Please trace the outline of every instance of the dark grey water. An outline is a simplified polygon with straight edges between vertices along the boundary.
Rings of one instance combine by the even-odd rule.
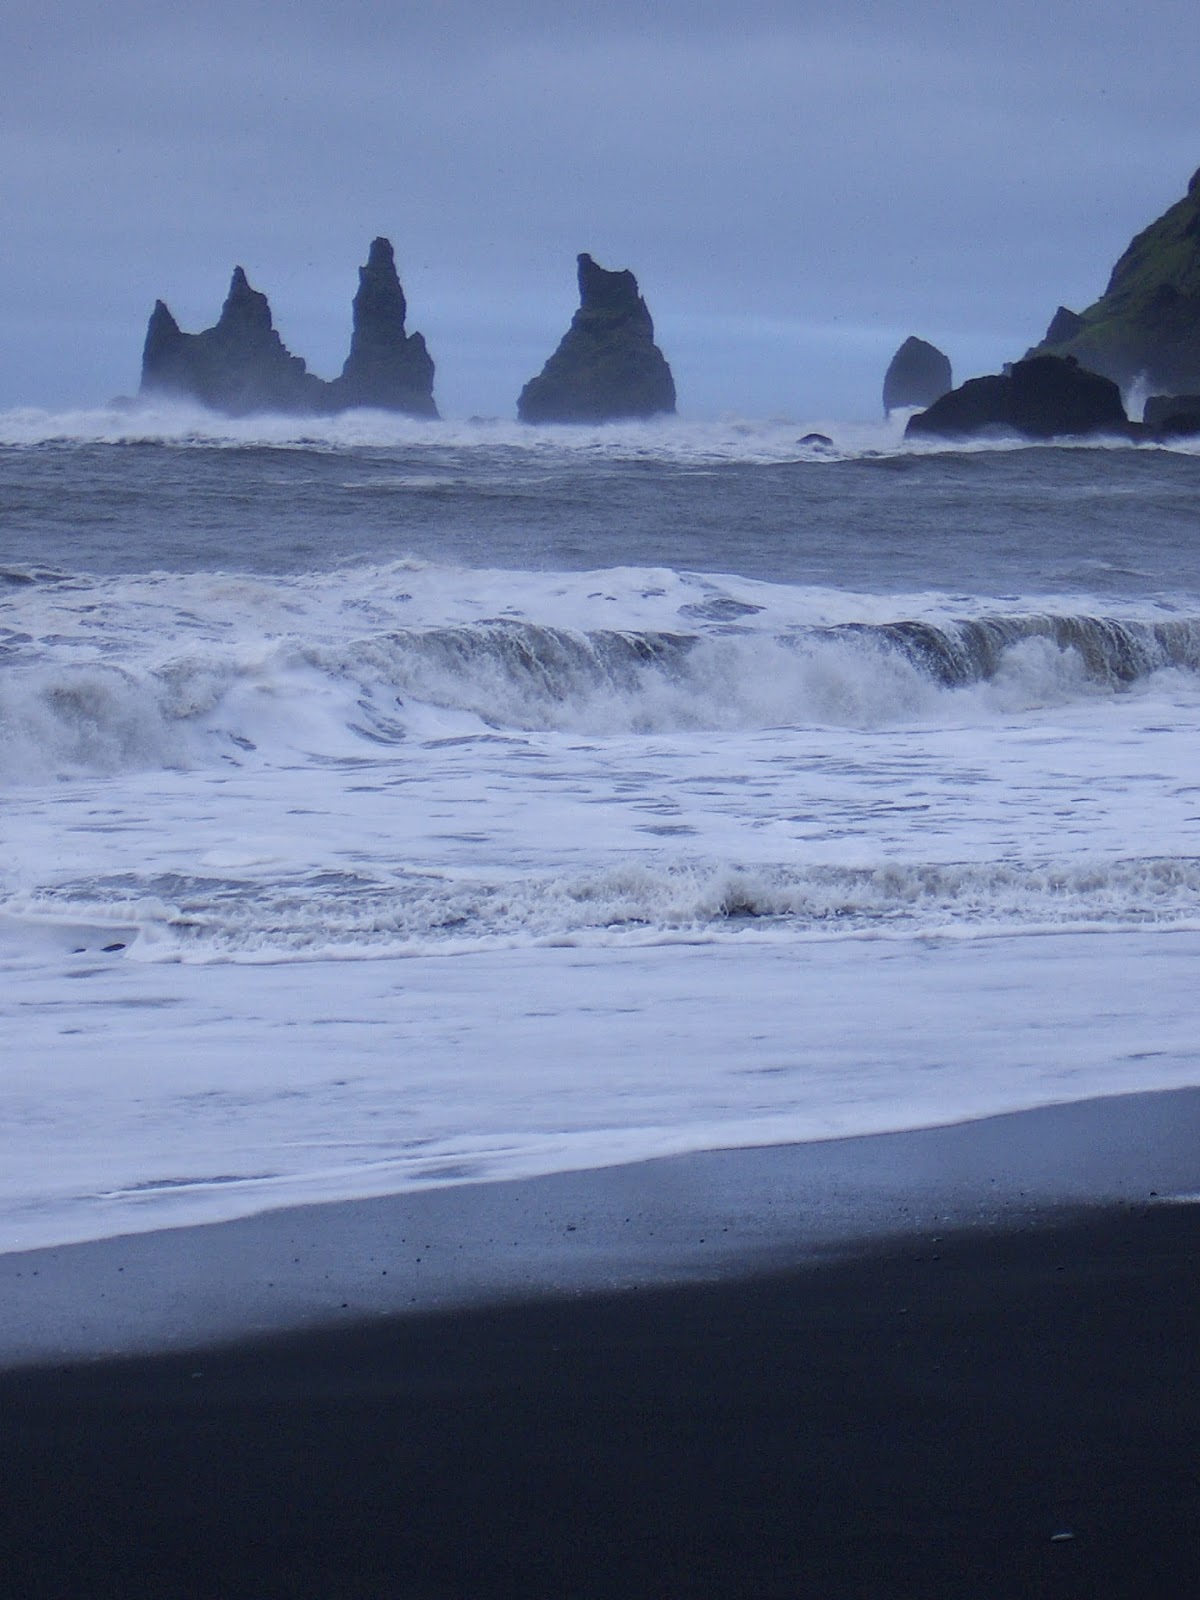
[[[635,566],[730,572],[775,581],[887,592],[933,589],[967,596],[1072,592],[1131,597],[1200,592],[1200,457],[1155,449],[1037,448],[932,454],[893,452],[830,460],[692,460],[648,437],[643,449],[623,453],[545,440],[533,448],[491,444],[482,432],[478,442],[421,442],[390,446],[139,444],[57,442],[0,448],[0,564],[91,573],[223,570],[282,574],[411,556],[466,567],[565,570]]]

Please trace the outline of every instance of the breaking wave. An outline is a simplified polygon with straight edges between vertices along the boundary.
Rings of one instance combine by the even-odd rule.
[[[1200,620],[1188,618],[1153,621],[1118,620],[1110,617],[1043,615],[975,618],[940,624],[917,621],[867,625],[843,625],[841,632],[863,632],[886,641],[943,685],[957,686],[994,679],[1015,647],[1037,642],[1047,643],[1061,654],[1074,656],[1089,681],[1108,686],[1128,685],[1165,668],[1177,667],[1195,671],[1200,663]]]
[[[19,639],[0,639],[0,771],[9,781],[86,772],[106,773],[271,755],[273,748],[336,756],[362,746],[481,731],[564,732],[587,736],[806,726],[874,727],[948,717],[1001,715],[1129,689],[1163,672],[1200,670],[1200,619],[1133,620],[1099,616],[1036,614],[936,621],[853,622],[767,633],[728,622],[707,633],[660,630],[576,630],[498,618],[466,625],[391,630],[339,643],[288,639],[175,656],[155,666],[110,662],[27,661]]]

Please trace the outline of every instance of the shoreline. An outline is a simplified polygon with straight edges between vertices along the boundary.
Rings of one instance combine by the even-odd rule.
[[[672,1158],[629,1167],[269,1213],[244,1220],[0,1258],[0,1574],[24,1600],[613,1600],[959,1600],[963,1599],[1150,1600],[1200,1590],[1200,1089],[1087,1101],[913,1133]]]
[[[725,1280],[513,1301],[252,1338],[210,1349],[0,1373],[2,1570],[22,1600],[330,1600],[563,1600],[751,1600],[818,1595],[824,1600],[1012,1600],[1013,1595],[1095,1600],[1157,1600],[1200,1587],[1200,1346],[1200,1207],[1107,1205],[1030,1225],[969,1227],[930,1241],[876,1239],[849,1253]]]
[[[1200,1194],[1200,1092],[1200,1087],[1089,1099],[919,1130],[798,1144],[714,1150],[609,1167],[273,1210],[238,1219],[0,1255],[0,1369],[208,1347],[381,1317],[412,1316],[548,1298],[739,1280],[884,1244],[890,1248],[961,1229],[1017,1230],[1108,1207],[1153,1206]]]

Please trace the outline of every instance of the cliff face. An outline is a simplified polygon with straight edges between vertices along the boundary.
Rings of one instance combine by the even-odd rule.
[[[308,372],[304,360],[289,353],[275,328],[266,296],[251,287],[241,266],[236,268],[217,324],[195,335],[183,332],[164,303],[158,300],[150,319],[143,351],[141,393],[191,398],[217,411],[233,416],[264,412],[319,414],[360,406],[372,406],[420,416],[437,416],[432,395],[434,367],[420,334],[405,335],[406,307],[388,240],[375,239],[355,299],[351,351],[340,378],[328,383]]]
[[[1104,295],[1080,314],[1059,307],[1041,343],[1031,354],[1073,355],[1081,365],[1127,387],[1142,378],[1156,391],[1176,392],[1200,390],[1200,174],[1194,174],[1185,197],[1134,238],[1113,269]]]
[[[579,307],[568,330],[540,374],[525,385],[518,400],[518,417],[527,422],[598,422],[675,413],[675,385],[668,364],[655,343],[652,319],[631,272],[603,270],[585,253],[578,256]]]
[[[895,409],[914,406],[928,407],[953,387],[951,362],[938,348],[914,336],[909,336],[895,353],[885,375],[883,387],[883,401],[885,416]]]

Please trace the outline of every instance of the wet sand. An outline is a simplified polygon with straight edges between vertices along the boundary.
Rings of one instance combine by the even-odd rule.
[[[888,1208],[858,1198],[859,1227],[805,1228],[779,1173],[794,1169],[801,1197],[804,1153],[734,1152],[700,1172],[726,1172],[726,1213],[741,1170],[747,1200],[762,1208],[766,1171],[781,1212],[740,1263],[727,1252],[707,1275],[689,1255],[683,1281],[639,1263],[636,1287],[605,1290],[608,1256],[592,1253],[592,1273],[521,1291],[449,1293],[445,1308],[345,1310],[186,1348],[164,1335],[145,1352],[58,1363],[49,1349],[0,1373],[0,1592],[17,1596],[131,1600],[550,1597],[1013,1597],[1171,1597],[1200,1592],[1200,1206],[1132,1192],[1152,1172],[1185,1176],[1192,1095],[1106,1103],[1100,1115],[1112,1135],[1107,1181],[1132,1191],[1093,1205],[1011,1194],[969,1226],[937,1220],[945,1198],[921,1152],[1010,1147],[1013,1171],[1028,1178],[1035,1145],[1070,1165],[1067,1115],[996,1120],[947,1143],[910,1134],[888,1149],[895,1184],[907,1171],[908,1221],[863,1223]],[[79,1292],[104,1292],[80,1265],[163,1248],[163,1235],[5,1261],[27,1289],[56,1254]],[[675,1241],[720,1210],[711,1180],[706,1205],[663,1202],[654,1218]],[[616,1168],[534,1193],[628,1194],[635,1174]],[[228,1242],[256,1236],[233,1225],[189,1232]],[[587,1222],[554,1218],[555,1233],[572,1242]],[[261,1226],[294,1240],[298,1213]],[[1158,1121],[1161,1149],[1135,1140]]]

